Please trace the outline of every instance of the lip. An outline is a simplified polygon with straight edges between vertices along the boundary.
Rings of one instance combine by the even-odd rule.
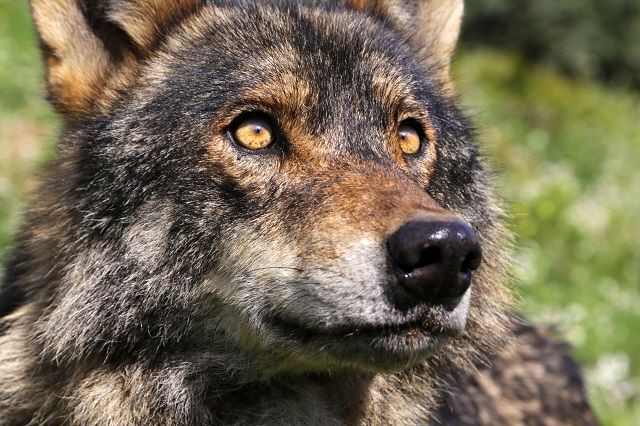
[[[307,341],[316,338],[378,338],[391,335],[397,335],[421,333],[440,336],[454,336],[460,333],[459,329],[440,324],[433,326],[428,319],[415,320],[402,323],[395,323],[376,325],[367,325],[369,324],[356,325],[345,324],[329,328],[315,328],[303,326],[297,322],[286,319],[282,316],[278,315],[273,315],[268,322],[274,327],[282,332],[289,337],[293,337],[298,340]]]
[[[466,306],[461,307],[465,310],[463,321],[457,320],[454,312],[459,305],[466,303],[464,298],[453,309],[449,310],[442,306],[433,306],[425,307],[404,321],[392,322],[385,324],[340,324],[330,327],[304,325],[281,314],[271,315],[266,322],[276,333],[294,346],[298,352],[308,359],[318,359],[342,364],[357,365],[369,370],[386,371],[406,367],[432,355],[440,349],[444,344],[462,333],[466,323]]]

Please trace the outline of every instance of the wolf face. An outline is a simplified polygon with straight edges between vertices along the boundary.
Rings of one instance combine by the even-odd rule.
[[[502,250],[507,242],[490,189],[489,177],[473,138],[473,130],[456,104],[448,74],[448,59],[458,34],[461,2],[290,2],[110,1],[32,0],[33,13],[45,53],[51,101],[66,119],[56,162],[23,234],[20,268],[9,276],[8,287],[20,289],[21,303],[37,305],[34,323],[44,356],[64,365],[92,358],[112,360],[214,352],[227,369],[268,376],[286,371],[321,371],[350,368],[366,371],[397,370],[441,353],[454,359],[493,342],[502,330],[502,306],[508,299],[503,284]],[[38,264],[50,265],[47,275],[35,276]]]

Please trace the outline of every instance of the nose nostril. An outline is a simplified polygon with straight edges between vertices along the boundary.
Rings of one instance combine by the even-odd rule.
[[[465,256],[461,266],[461,272],[466,273],[471,272],[475,270],[480,266],[481,260],[481,254],[479,250],[473,250]]]
[[[435,246],[428,246],[419,252],[419,255],[411,259],[409,255],[407,259],[401,259],[404,261],[397,262],[397,267],[405,273],[410,273],[418,269],[432,265],[438,264],[443,261],[443,255],[441,249]]]
[[[434,246],[430,246],[423,249],[420,255],[419,263],[415,266],[416,270],[418,268],[425,267],[431,265],[440,263],[442,260],[442,252],[439,247]]]

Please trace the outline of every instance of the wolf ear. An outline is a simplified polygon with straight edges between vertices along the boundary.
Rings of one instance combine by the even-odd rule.
[[[204,0],[107,0],[109,4],[108,11],[108,17],[114,22],[118,23],[131,38],[138,48],[144,51],[149,51],[160,41],[168,28],[181,21],[184,17],[194,13],[202,4]]]
[[[31,0],[32,14],[42,47],[46,69],[49,97],[54,106],[63,114],[82,115],[94,113],[104,108],[113,98],[116,92],[137,62],[151,51],[160,41],[169,28],[197,9],[202,0]]]
[[[446,84],[450,84],[450,65],[451,57],[456,45],[460,31],[464,7],[464,0],[348,0],[349,5],[354,9],[366,11],[388,22],[398,30],[408,35],[414,44],[423,51],[429,66],[433,69],[437,78]]]

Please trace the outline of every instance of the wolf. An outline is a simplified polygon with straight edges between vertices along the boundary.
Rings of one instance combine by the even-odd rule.
[[[307,1],[177,0],[31,0],[32,13],[44,58],[48,96],[63,122],[59,143],[15,241],[0,296],[0,425],[397,424],[594,424],[578,368],[561,344],[515,317],[508,274],[510,238],[474,128],[459,104],[449,69],[463,14],[462,0],[311,0]]]

